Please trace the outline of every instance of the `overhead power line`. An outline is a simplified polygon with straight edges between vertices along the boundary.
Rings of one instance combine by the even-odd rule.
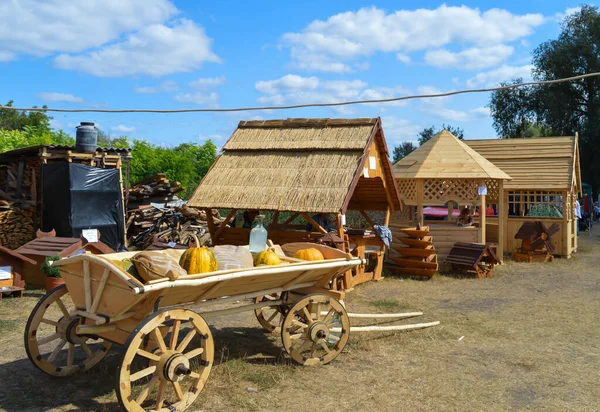
[[[415,95],[406,96],[383,99],[359,100],[329,103],[311,103],[291,105],[254,107],[230,108],[204,108],[182,109],[71,109],[49,108],[20,108],[9,106],[0,105],[1,109],[25,111],[48,112],[57,112],[78,113],[82,112],[105,113],[183,113],[206,112],[233,112],[267,110],[279,110],[318,107],[331,107],[361,104],[384,103],[416,99],[445,97],[462,94],[473,93],[485,93],[495,91],[511,89],[531,85],[544,85],[560,83],[600,76],[600,72],[595,72],[566,78],[551,80],[526,82],[515,84],[491,88],[477,89],[468,89],[443,93]]]

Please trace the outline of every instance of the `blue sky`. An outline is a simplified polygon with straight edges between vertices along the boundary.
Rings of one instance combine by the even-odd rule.
[[[0,101],[14,100],[17,107],[46,106],[61,108],[95,108],[112,109],[141,108],[170,109],[210,107],[242,107],[381,98],[492,86],[516,76],[530,78],[531,51],[540,43],[559,35],[561,18],[577,9],[578,2],[537,0],[493,2],[487,1],[440,2],[424,1],[309,1],[295,2],[265,1],[255,2],[243,1],[95,0],[66,1],[0,0],[0,70],[1,76]],[[202,142],[210,137],[220,147],[231,134],[240,120],[300,117],[382,117],[384,130],[390,147],[402,141],[414,141],[422,128],[444,123],[463,128],[467,139],[496,137],[487,106],[489,94],[482,94],[398,103],[349,106],[341,109],[323,108],[219,114],[54,114],[53,126],[72,134],[79,121],[96,121],[104,131],[172,146],[182,142]]]

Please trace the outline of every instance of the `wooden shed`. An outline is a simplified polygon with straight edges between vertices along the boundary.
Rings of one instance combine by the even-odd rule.
[[[505,252],[513,252],[519,245],[519,241],[513,237],[525,221],[540,220],[548,227],[555,223],[559,225],[560,231],[552,238],[555,245],[555,254],[568,258],[577,248],[577,222],[574,216],[574,205],[582,186],[579,159],[578,137],[576,136],[557,137],[480,140],[469,140],[464,142],[480,154],[514,178],[504,184],[503,201],[507,206],[501,216],[501,220],[505,233]]]
[[[258,121],[242,121],[224,146],[222,152],[189,200],[188,206],[206,209],[216,208],[232,210],[218,228],[211,222],[212,214],[207,212],[209,227],[213,244],[248,244],[250,229],[227,227],[237,210],[274,211],[273,222],[267,229],[269,238],[279,244],[304,241],[313,242],[328,232],[311,218],[312,213],[330,213],[336,216],[338,237],[345,241],[341,247],[359,256],[365,256],[369,247],[377,248],[373,269],[361,267],[351,280],[347,278],[344,287],[349,288],[353,284],[380,277],[383,260],[384,244],[375,234],[349,234],[344,231],[343,216],[349,210],[386,212],[385,225],[392,211],[401,209],[398,190],[391,171],[391,166],[380,118],[362,119],[297,119]],[[310,232],[292,222],[299,214],[316,229]],[[291,216],[280,220],[280,212],[292,212]]]
[[[393,165],[393,174],[399,185],[402,200],[407,206],[403,212],[394,214],[390,224],[395,240],[400,236],[400,229],[413,226],[418,222],[429,227],[438,258],[442,260],[446,257],[455,242],[470,242],[489,243],[497,249],[498,255],[502,256],[503,233],[494,222],[487,221],[485,212],[487,204],[497,204],[501,210],[499,199],[504,182],[510,180],[510,176],[444,129],[413,152]],[[471,227],[459,227],[455,224],[453,213],[455,204],[462,206],[468,205],[479,206],[480,211],[478,225]],[[448,204],[448,214],[445,220],[425,221],[423,211],[423,206],[443,206]]]

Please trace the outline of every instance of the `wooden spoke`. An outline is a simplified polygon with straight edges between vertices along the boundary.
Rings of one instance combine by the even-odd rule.
[[[130,376],[130,379],[132,382],[140,379],[154,373],[156,370],[156,366],[151,366],[147,368],[142,370],[135,373]]]
[[[274,318],[280,314],[279,312],[275,311],[267,320],[267,322],[271,322]]]
[[[326,364],[330,362],[341,353],[347,342],[350,328],[349,318],[342,304],[331,296],[323,294],[316,294],[307,296],[296,302],[284,318],[281,327],[281,335],[284,348],[288,354],[294,361],[307,366]],[[330,325],[336,325],[337,332],[333,334]],[[317,314],[316,319],[310,314],[316,310]],[[302,322],[299,317],[305,320],[308,324]]]
[[[75,353],[75,349],[74,344],[70,343],[69,342],[68,350],[67,367],[69,368],[73,366],[74,359]]]
[[[197,348],[193,350],[184,354],[185,357],[189,359],[192,359],[197,356],[203,353],[205,349],[201,348]]]
[[[173,387],[177,397],[179,401],[183,400],[183,393],[180,384],[177,382],[172,382]]]
[[[179,320],[175,320],[173,326],[171,333],[171,336],[169,348],[170,350],[174,350],[176,348],[180,327],[181,321]]]
[[[255,316],[263,328],[267,331],[272,333],[279,329],[281,322],[281,317],[276,316],[282,314],[282,308],[278,305],[274,306],[269,306],[255,309]],[[281,299],[282,295],[280,292],[255,298],[254,301],[256,303],[273,302]]]
[[[61,351],[67,342],[66,340],[61,339],[60,343],[57,345],[48,358],[48,362],[53,362]]]
[[[136,403],[141,405],[145,400],[153,387],[157,385],[159,381],[159,376],[157,375],[152,378],[148,384],[144,386],[142,390],[136,399]]]
[[[149,359],[153,361],[158,361],[160,360],[160,356],[154,354],[149,352],[142,349],[138,349],[137,352],[137,354],[145,358]]]
[[[77,336],[74,344],[68,341],[75,336],[67,337],[67,333],[73,333],[73,329],[80,321],[79,317],[71,316],[67,307],[70,302],[70,297],[64,284],[43,296],[31,312],[25,328],[25,348],[29,359],[39,369],[52,376],[66,376],[90,369],[98,363],[108,354],[112,344],[108,342],[83,336]],[[68,342],[67,357],[59,356]],[[102,350],[94,350],[97,345]],[[51,309],[57,307],[60,311]],[[94,341],[94,347],[89,343]],[[79,345],[82,350],[76,350]]]
[[[195,329],[191,329],[186,335],[177,348],[176,347],[177,352],[183,352],[187,347],[195,335],[197,333]]]
[[[141,322],[131,334],[126,343],[122,362],[118,367],[116,393],[123,410],[131,411],[156,410],[165,410],[181,412],[192,404],[202,390],[210,373],[214,356],[214,346],[210,329],[201,316],[187,309],[167,309],[151,314]],[[157,341],[158,349],[154,353],[146,350],[147,336]],[[191,327],[180,342],[178,338],[182,323],[189,323]],[[170,327],[171,336],[167,344],[161,332]],[[188,375],[180,375],[178,371],[182,367],[192,369]],[[133,362],[137,355],[150,362]],[[198,334],[203,337],[196,342],[192,339]]]
[[[56,301],[56,302],[64,316],[67,320],[70,320],[71,318],[70,314],[66,308],[64,304],[60,298],[59,297]]]
[[[161,380],[159,384],[157,395],[156,404],[156,409],[159,410],[161,409],[164,401],[167,381],[165,380]]]
[[[154,337],[160,349],[163,353],[167,351],[167,347],[166,346],[163,338],[159,328],[157,328],[153,330]]]
[[[61,338],[61,334],[59,333],[55,333],[51,335],[41,339],[38,341],[38,345],[41,346],[45,344],[58,339]]]
[[[42,323],[47,324],[53,326],[58,326],[58,322],[43,318],[39,321]]]

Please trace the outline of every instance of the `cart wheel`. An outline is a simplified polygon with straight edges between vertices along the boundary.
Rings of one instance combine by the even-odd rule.
[[[167,411],[183,411],[192,404],[204,387],[211,370],[214,354],[214,345],[209,327],[201,316],[192,311],[183,309],[171,309],[157,312],[145,318],[131,334],[126,342],[124,358],[117,371],[117,397],[122,407],[128,411],[162,410]],[[147,346],[147,338],[159,348],[151,353],[143,349]],[[169,327],[169,333],[164,338],[160,331],[165,327]],[[179,339],[180,331],[184,333],[184,338]]]
[[[345,346],[348,340],[350,325],[349,318],[345,309],[336,299],[327,295],[308,295],[296,303],[285,316],[282,326],[282,339],[285,350],[295,362],[306,366],[323,365],[335,359]]]
[[[284,314],[280,305],[269,306],[258,309],[255,309],[255,316],[260,324],[267,332],[276,333],[280,327],[282,320]],[[255,298],[254,302],[258,303],[270,301],[275,301],[281,299],[282,293],[274,293],[264,296]]]
[[[48,374],[54,376],[67,376],[79,371],[84,371],[93,367],[107,355],[113,344],[96,337],[80,335],[76,334],[76,328],[82,319],[77,316],[71,316],[65,304],[69,300],[64,297],[68,292],[64,284],[55,288],[41,298],[30,315],[26,325],[24,337],[25,348],[29,358],[36,367]]]

